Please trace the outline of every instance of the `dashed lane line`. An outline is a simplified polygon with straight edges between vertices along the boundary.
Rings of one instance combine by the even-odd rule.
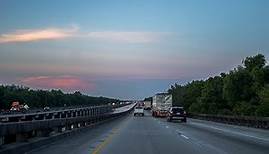
[[[186,139],[188,139],[190,138],[182,134],[180,136]]]

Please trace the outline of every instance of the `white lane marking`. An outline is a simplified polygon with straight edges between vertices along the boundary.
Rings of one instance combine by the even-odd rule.
[[[186,139],[188,139],[190,138],[182,134],[179,136],[181,136]]]
[[[169,126],[166,126],[166,128],[169,128]]]
[[[211,128],[217,130],[225,132],[228,132],[232,134],[240,135],[252,138],[255,138],[260,140],[269,141],[268,139],[258,137],[250,135],[244,134],[244,133],[229,131],[231,130],[226,130],[219,128],[211,126],[204,126],[203,124],[199,124],[195,123],[195,125],[199,125],[205,127]],[[192,124],[194,124],[193,122]]]

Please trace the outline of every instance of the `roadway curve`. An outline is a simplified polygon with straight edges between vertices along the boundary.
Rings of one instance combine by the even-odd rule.
[[[188,119],[188,123],[174,122],[168,122],[164,119],[155,118],[151,117],[149,112],[147,112],[145,117],[133,117],[132,114],[96,127],[85,132],[77,134],[51,144],[29,152],[32,154],[55,154],[59,153],[70,154],[87,154],[91,153],[112,154],[172,154],[184,153],[189,154],[195,153],[204,154],[223,154],[227,153],[240,154],[250,154],[269,153],[269,131],[251,128],[221,124],[217,123],[192,119]]]

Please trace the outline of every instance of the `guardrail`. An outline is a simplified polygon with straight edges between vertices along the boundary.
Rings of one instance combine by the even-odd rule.
[[[28,110],[13,111],[11,110],[4,111],[0,111],[0,116],[10,115],[19,114],[25,114],[34,113],[45,112],[47,111],[42,108],[32,108]],[[97,106],[89,105],[76,105],[78,106],[73,106],[57,107],[53,107],[48,110],[50,111],[55,111],[71,109],[82,108],[96,107]],[[130,103],[126,104],[121,104],[109,105],[113,107],[111,108],[117,108],[131,104]],[[101,106],[100,104],[99,106]]]
[[[25,113],[6,115],[1,115],[0,118],[0,123],[16,122],[29,121],[38,120],[57,119],[65,118],[70,117],[85,116],[89,116],[89,115],[93,116],[109,112],[113,111],[111,106],[97,106],[95,107],[77,108],[70,109],[66,109],[54,111],[39,112],[31,113]]]
[[[29,139],[39,137],[48,137],[52,135],[61,133],[82,127],[86,127],[109,119],[118,117],[130,112],[134,108],[135,104],[129,104],[129,105],[114,109],[110,106],[103,106],[84,108],[70,109],[58,111],[51,111],[47,112],[15,115],[0,116],[1,121],[0,124],[0,153],[11,153],[12,149],[8,149],[2,148],[11,143],[23,142],[27,142]]]
[[[219,115],[201,114],[189,114],[188,117],[198,119],[211,121],[223,123],[235,125],[245,126],[257,128],[269,129],[269,117],[260,117],[242,116],[235,116]]]

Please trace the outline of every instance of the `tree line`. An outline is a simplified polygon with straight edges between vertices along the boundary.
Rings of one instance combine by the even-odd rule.
[[[168,91],[173,97],[173,105],[178,106],[183,106],[188,112],[193,113],[213,114],[228,115],[255,116],[262,116],[269,117],[269,66],[268,66],[264,55],[258,54],[254,56],[247,57],[242,61],[242,65],[235,68],[228,73],[222,73],[218,76],[210,77],[205,80],[196,80],[183,85],[176,84],[171,86]]]
[[[23,104],[23,103],[27,104],[31,108],[42,108],[47,106],[52,107],[74,106],[78,106],[85,105],[89,106],[94,105],[99,105],[117,102],[120,100],[110,98],[102,97],[95,97],[82,94],[78,91],[77,91],[73,93],[64,93],[60,90],[34,90],[27,87],[15,85],[0,85],[0,109],[10,109],[11,103],[15,101],[17,101]]]

